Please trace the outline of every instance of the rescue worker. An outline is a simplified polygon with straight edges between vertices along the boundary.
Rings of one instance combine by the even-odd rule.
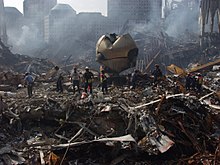
[[[136,70],[132,73],[131,77],[131,81],[132,89],[135,89],[136,87],[137,82],[138,78],[138,70]]]
[[[203,78],[201,74],[199,73],[198,72],[197,79],[197,83],[196,81],[197,87],[197,89],[199,93],[202,91]]]
[[[131,85],[131,78],[132,74],[130,72],[126,77],[128,87],[131,87],[132,83]]]
[[[62,93],[63,93],[63,83],[64,77],[63,79],[62,73],[59,73],[57,81],[57,92]]]
[[[100,79],[102,87],[102,90],[103,94],[107,94],[108,92],[107,79],[107,77],[104,70],[102,70],[100,75]]]
[[[188,73],[185,79],[185,87],[187,91],[189,91],[191,87],[192,79],[191,75],[189,74],[191,73]]]
[[[94,77],[93,73],[89,71],[89,68],[87,67],[84,69],[86,70],[83,76],[85,85],[84,90],[87,94],[87,90],[89,87],[90,93],[91,95],[92,93],[92,84]]]
[[[158,64],[156,64],[155,67],[154,72],[153,70],[152,74],[154,77],[154,84],[155,84],[160,80],[158,79],[162,78],[163,74],[162,76],[162,72]]]
[[[75,94],[75,88],[76,86],[79,94],[80,92],[80,85],[79,87],[80,81],[80,76],[78,72],[77,73],[77,69],[75,66],[71,74],[71,78],[73,86],[73,91]]]
[[[28,97],[31,98],[33,94],[32,95],[33,90],[33,86],[34,80],[32,76],[31,77],[30,73],[26,72],[25,75],[25,79],[24,77],[25,82],[27,85],[27,87]]]
[[[64,79],[61,71],[59,67],[57,66],[54,67],[55,72],[52,74],[56,76],[53,77],[56,79],[56,91],[60,93],[63,93],[63,79]]]
[[[194,92],[196,88],[196,80],[197,82],[196,77],[194,73],[191,77],[191,87]]]

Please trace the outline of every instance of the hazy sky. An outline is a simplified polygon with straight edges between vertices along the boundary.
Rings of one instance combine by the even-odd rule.
[[[58,0],[58,3],[66,3],[71,5],[73,9],[74,9],[78,12],[86,11],[89,12],[89,11],[93,12],[97,11],[98,12],[102,12],[103,15],[106,15],[107,11],[107,0]],[[23,0],[4,0],[5,7],[6,6],[12,6],[18,8],[23,14]]]

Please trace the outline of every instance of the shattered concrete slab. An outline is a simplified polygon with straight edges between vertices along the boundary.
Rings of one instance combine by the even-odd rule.
[[[189,162],[201,162],[195,157],[190,157],[195,154],[199,157],[205,157],[207,153],[214,155],[219,142],[215,135],[213,136],[218,129],[217,114],[212,112],[212,109],[201,103],[197,98],[182,94],[173,94],[171,89],[162,87],[159,91],[156,87],[152,87],[154,95],[147,94],[138,90],[131,90],[123,87],[111,88],[109,95],[101,95],[96,88],[92,97],[80,98],[80,95],[74,95],[67,91],[60,95],[54,91],[44,91],[44,85],[40,83],[32,99],[27,99],[21,89],[17,94],[23,97],[4,97],[1,101],[2,108],[1,121],[1,129],[0,134],[4,141],[1,145],[8,144],[13,144],[13,150],[22,157],[13,159],[9,155],[5,156],[1,155],[3,163],[10,161],[24,162],[27,164],[31,162],[39,163],[54,162],[66,164],[77,163],[90,164],[119,163],[134,164],[134,162],[153,164],[160,162],[172,160],[174,162],[182,161]],[[208,161],[213,162],[217,160],[210,156]],[[164,89],[168,95],[162,95]],[[144,159],[141,155],[146,155]]]

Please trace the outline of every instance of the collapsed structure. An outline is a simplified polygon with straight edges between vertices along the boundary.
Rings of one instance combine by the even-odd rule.
[[[54,83],[40,76],[35,82],[35,90],[33,98],[27,99],[24,89],[20,89],[15,93],[1,93],[0,109],[1,115],[0,135],[1,139],[0,146],[0,154],[1,162],[8,164],[13,162],[16,164],[72,164],[77,163],[88,164],[145,164],[172,163],[177,164],[181,162],[186,164],[190,163],[194,164],[205,163],[218,164],[220,160],[218,146],[219,148],[219,115],[217,102],[215,100],[215,105],[207,102],[212,95],[215,95],[211,89],[207,89],[200,95],[192,95],[180,93],[175,94],[175,87],[172,79],[167,79],[157,87],[153,87],[150,80],[147,85],[140,85],[137,90],[131,90],[125,87],[117,88],[110,88],[110,95],[102,95],[98,89],[94,90],[93,97],[88,97],[80,98],[77,94],[73,96],[67,76],[65,85],[66,92],[63,94],[59,94],[54,91]]]
[[[119,73],[127,68],[135,66],[134,61],[138,61],[136,67],[143,72],[135,90],[130,90],[128,83],[120,87],[111,86],[108,95],[103,95],[97,86],[94,90],[93,96],[73,94],[67,66],[63,66],[64,74],[64,94],[55,93],[55,83],[53,79],[53,70],[54,64],[45,59],[32,58],[13,54],[4,43],[0,42],[0,67],[5,72],[0,72],[0,164],[86,164],[116,164],[213,164],[220,164],[219,141],[219,130],[220,126],[219,119],[220,102],[219,69],[219,34],[207,34],[210,39],[206,49],[201,49],[198,35],[187,31],[178,38],[171,37],[161,30],[140,32],[130,35],[121,35],[112,40],[103,35],[97,43],[97,55],[98,61],[115,72]],[[204,76],[203,92],[199,93],[193,89],[187,93],[179,88],[184,88],[184,77],[188,72],[192,73],[200,71]],[[156,85],[152,81],[149,71],[154,63],[158,63],[166,69],[168,64],[175,64],[167,68],[173,73]],[[35,75],[34,97],[29,100],[26,96],[26,92],[22,82],[25,71],[31,72]],[[88,58],[83,59],[78,64],[80,72],[83,72],[84,66],[91,65],[95,58],[89,54]],[[195,63],[207,63],[207,64],[189,68],[188,71],[181,69],[190,64],[195,66]],[[94,84],[98,84],[98,72],[93,71],[95,76]],[[208,10],[206,4],[211,4],[211,1],[202,1],[202,6]],[[69,64],[72,69],[73,63],[68,59]]]

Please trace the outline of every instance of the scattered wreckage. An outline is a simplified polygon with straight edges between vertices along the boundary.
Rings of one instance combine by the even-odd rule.
[[[35,73],[38,74],[42,73],[43,72],[47,72],[50,68],[54,66],[54,64],[47,59],[35,58],[27,56],[28,55],[13,54],[8,47],[4,45],[4,43],[0,41],[0,62],[1,76],[3,76],[6,78],[7,78],[7,74],[11,75],[12,74],[16,74],[15,72],[21,73],[30,72],[30,71]],[[4,74],[6,75],[1,75]],[[2,73],[3,72],[5,73]]]
[[[7,96],[3,95],[0,102],[1,121],[0,128],[0,163],[7,164],[97,164],[156,164],[160,163],[175,164],[216,164],[220,163],[219,150],[219,118],[218,111],[214,110],[203,101],[210,96],[203,96],[199,99],[196,97],[181,93],[175,95],[172,90],[172,82],[165,81],[156,87],[150,85],[142,90],[131,90],[126,87],[111,87],[109,95],[103,95],[98,89],[94,89],[93,96],[88,95],[84,97],[66,91],[62,94],[55,93],[53,89],[54,82],[47,83],[39,81],[36,85],[33,99],[28,99],[23,88],[19,89],[16,95]]]
[[[54,87],[55,83],[50,78],[54,76],[53,64],[45,60],[29,58],[25,56],[13,55],[6,47],[2,47],[0,59],[6,71],[1,74],[0,83],[5,85],[0,86],[0,160],[0,164],[70,164],[109,164],[113,165],[120,164],[202,164],[220,164],[219,139],[220,135],[219,110],[219,90],[218,80],[215,81],[212,75],[207,76],[207,83],[203,95],[195,95],[183,93],[175,93],[173,90],[176,84],[172,79],[168,79],[157,86],[149,85],[136,90],[131,90],[127,87],[111,87],[109,95],[104,95],[96,88],[93,96],[87,95],[83,97],[72,93],[68,89],[72,83],[66,82],[67,90],[62,94],[57,94]],[[98,61],[118,73],[134,65],[137,57],[137,47],[129,35],[118,37],[114,42],[104,36],[97,42],[97,55]],[[143,49],[143,54],[149,54],[147,70],[155,60],[170,59],[179,60],[193,55],[195,51],[200,54],[198,43],[193,41],[180,44],[162,33],[152,36],[153,42],[140,39]],[[37,71],[34,98],[28,99],[24,88],[16,88],[22,79],[23,73],[37,67]],[[120,44],[120,40],[129,40],[129,47]],[[123,56],[111,53],[118,48]],[[114,58],[118,59],[117,66],[115,65]],[[11,63],[9,68],[7,67],[9,60]]]

